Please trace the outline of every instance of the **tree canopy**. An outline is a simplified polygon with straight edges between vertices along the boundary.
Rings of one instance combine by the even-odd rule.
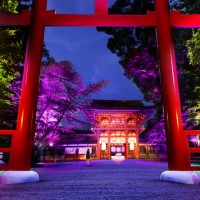
[[[153,103],[157,106],[157,111],[154,118],[149,121],[147,131],[146,129],[145,134],[149,135],[149,142],[156,143],[162,143],[161,138],[165,143],[165,131],[164,127],[162,99],[161,93],[160,80],[159,64],[157,52],[156,32],[156,28],[130,27],[125,28],[115,27],[108,28],[106,27],[98,27],[97,30],[104,32],[110,36],[108,40],[107,47],[120,58],[120,63],[124,70],[124,75],[128,78],[133,80],[144,95],[144,100]],[[198,57],[199,43],[199,31],[195,32],[191,29],[173,29],[173,36],[175,44],[176,58],[178,73],[179,86],[180,90],[183,121],[183,125],[185,129],[197,129],[199,125],[197,121],[199,105],[199,85],[200,73]],[[121,0],[117,0],[109,10],[109,13],[116,14],[145,14],[149,10],[154,10],[154,1]],[[183,0],[170,0],[170,10],[180,10],[184,13],[199,13],[199,5],[198,0],[190,1],[190,2]]]
[[[13,95],[17,92],[12,91],[13,86],[11,86],[13,81],[15,81],[22,77],[25,55],[27,40],[29,29],[28,27],[0,27],[0,86],[0,127],[4,129],[11,128],[8,121],[16,121],[17,113],[9,112],[9,108],[13,106],[10,100]],[[30,9],[32,5],[32,0],[0,0],[0,13],[16,13],[20,12],[24,9]],[[43,49],[43,53],[42,64],[48,64],[56,61],[50,55],[44,43]],[[16,104],[19,102],[15,103]]]
[[[192,65],[200,65],[200,54],[199,56],[200,48],[200,29],[196,30],[198,31],[193,31],[193,35],[191,39],[187,41],[188,55],[189,59],[189,63]]]
[[[36,145],[46,145],[56,140],[60,139],[61,133],[73,131],[75,129],[81,128],[85,126],[90,126],[89,122],[85,119],[86,111],[92,100],[91,95],[101,90],[102,88],[107,86],[108,81],[102,80],[85,86],[81,77],[75,69],[73,65],[68,61],[63,61],[58,63],[56,62],[46,65],[42,65],[41,71],[39,91],[36,116],[35,141]],[[12,113],[17,111],[18,104],[15,103],[19,101],[20,95],[21,79],[19,74],[13,82],[11,89],[13,93],[11,104]]]
[[[8,89],[14,77],[18,72],[16,68],[16,63],[19,63],[21,60],[21,54],[20,41],[17,41],[16,38],[17,30],[14,28],[10,28],[0,27],[0,80],[0,127],[4,128],[5,127],[5,123],[3,119],[6,115],[5,110],[9,107],[10,103],[10,102],[9,98],[11,94]],[[13,0],[1,0],[0,3],[0,13],[6,12],[10,12],[15,13],[17,12],[18,2],[19,1]]]

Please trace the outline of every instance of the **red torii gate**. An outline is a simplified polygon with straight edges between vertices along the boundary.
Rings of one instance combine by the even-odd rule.
[[[131,27],[157,27],[158,42],[160,61],[161,81],[163,94],[163,98],[167,136],[168,164],[169,170],[182,170],[200,169],[200,167],[191,167],[190,162],[190,153],[195,152],[200,152],[200,148],[194,148],[190,149],[188,145],[187,136],[191,134],[195,135],[200,134],[200,130],[183,130],[179,92],[176,66],[174,48],[171,33],[171,27],[200,27],[200,14],[182,14],[178,11],[169,12],[168,0],[155,0],[155,11],[148,12],[147,15],[114,15],[108,14],[108,0],[94,0],[95,3],[94,14],[57,14],[53,11],[46,11],[47,0],[33,0],[34,6],[32,11],[25,11],[20,14],[0,13],[0,26],[30,26],[30,30],[26,53],[25,64],[20,102],[17,121],[17,130],[1,130],[0,135],[12,135],[12,140],[11,147],[7,148],[0,148],[0,152],[10,152],[10,157],[8,166],[1,166],[0,170],[30,170],[31,164],[31,156],[34,137],[34,129],[36,108],[42,51],[43,44],[44,30],[45,26],[108,26]]]

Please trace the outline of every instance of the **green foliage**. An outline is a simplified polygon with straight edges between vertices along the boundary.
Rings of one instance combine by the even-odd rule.
[[[10,87],[11,84],[19,73],[22,74],[23,72],[21,66],[24,62],[25,51],[28,32],[28,28],[24,27],[0,27],[0,85],[0,128],[6,129],[11,127],[8,122],[14,118],[16,119],[17,112],[13,112],[13,104],[18,104],[15,102],[11,103],[11,99],[14,94]],[[32,1],[28,0],[0,0],[0,13],[15,13],[19,12],[23,9],[27,9],[31,5]]]
[[[199,29],[195,32],[194,30],[193,33],[192,37],[191,39],[187,41],[188,55],[188,56],[190,60],[190,64],[192,65],[196,65],[200,64],[200,53],[199,55],[200,49],[200,29]]]
[[[193,107],[189,109],[189,113],[190,119],[189,117],[188,122],[194,124],[195,127],[199,129],[198,130],[200,129],[200,101],[198,101],[197,103],[196,101],[196,106]]]
[[[13,76],[9,75],[5,69],[0,65],[0,127],[2,128],[6,128],[5,126],[5,122],[7,118],[6,113],[8,108],[10,107],[11,103],[10,99],[12,95],[12,94],[8,89],[11,84],[12,80],[13,80]]]
[[[8,73],[13,75],[16,73],[17,69],[16,67],[18,63],[22,62],[24,57],[24,52],[22,48],[22,41],[21,39],[17,37],[17,30],[12,28],[0,28],[0,65],[4,67],[7,72]]]
[[[0,127],[4,129],[6,116],[6,111],[10,104],[11,103],[9,98],[11,94],[8,90],[9,85],[10,85],[15,73],[15,70],[13,70],[13,59],[10,55],[14,52],[17,53],[16,48],[12,52],[12,50],[11,46],[14,46],[11,41],[16,32],[14,29],[0,27],[0,78]],[[18,12],[16,10],[18,5],[18,1],[14,0],[0,0],[0,13],[14,13]],[[11,45],[10,46],[10,41],[11,43]]]
[[[3,12],[3,13],[6,12],[13,13],[17,13],[17,10],[16,10],[19,4],[19,1],[17,0],[0,0],[0,13]]]
[[[25,9],[30,9],[32,5],[32,0],[0,0],[0,13],[16,13],[20,12]]]
[[[12,95],[12,90],[11,92],[9,86],[10,88],[11,83],[14,79],[14,77],[18,74],[23,72],[19,70],[19,66],[24,60],[25,50],[24,52],[23,44],[26,42],[21,39],[24,37],[19,37],[18,33],[19,29],[14,28],[10,28],[0,27],[0,79],[0,127],[5,129],[6,128],[11,127],[9,126],[7,127],[8,122],[11,118],[11,116],[7,112],[11,105],[10,99]]]
[[[1,88],[0,86],[1,91],[0,95],[3,94],[7,93],[6,92],[4,89],[8,87],[10,86],[8,85],[10,85],[13,78],[12,76],[8,75],[7,71],[0,65],[0,82]]]

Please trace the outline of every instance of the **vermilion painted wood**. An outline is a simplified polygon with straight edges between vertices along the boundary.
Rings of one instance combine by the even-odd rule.
[[[155,15],[77,15],[69,14],[71,15],[63,14],[49,14],[46,18],[45,24],[48,26],[108,26],[106,27],[113,26],[127,27],[134,26],[156,26],[156,20]]]
[[[198,149],[189,149],[187,142],[187,134],[192,134],[192,132],[183,131],[180,104],[176,67],[173,42],[171,36],[171,27],[200,27],[200,14],[182,15],[178,11],[170,13],[168,7],[168,0],[156,0],[156,12],[150,12],[146,15],[107,15],[108,0],[95,0],[95,4],[94,15],[55,14],[55,13],[46,11],[46,0],[34,0],[34,8],[30,15],[30,11],[20,14],[0,14],[0,26],[26,26],[30,25],[30,33],[27,48],[25,66],[25,70],[23,80],[23,84],[18,115],[17,133],[13,134],[13,138],[10,162],[8,168],[14,170],[30,170],[31,155],[34,133],[34,128],[35,114],[37,99],[40,66],[44,31],[44,26],[131,26],[141,26],[145,27],[152,26],[157,26],[161,70],[162,86],[166,120],[169,167],[170,170],[187,170],[191,169],[189,161],[189,152],[198,151]],[[2,169],[6,167],[1,167]]]
[[[190,170],[190,159],[187,150],[188,144],[184,134],[181,134],[181,130],[183,129],[182,124],[182,118],[181,111],[179,90],[178,85],[176,65],[175,55],[174,48],[171,31],[170,17],[169,12],[168,4],[168,0],[155,0],[157,13],[157,35],[160,63],[161,82],[162,90],[162,95],[164,107],[164,111],[166,123],[167,141],[168,160],[168,164],[169,170]]]
[[[157,26],[156,21],[156,12],[150,12],[146,15],[104,15],[106,14],[91,15],[83,14],[85,15],[77,14],[56,14],[46,13],[45,16],[46,19],[43,26],[119,26],[123,27],[128,26],[142,26],[146,27],[151,26]],[[195,28],[200,27],[200,14],[182,14],[178,11],[174,11],[170,13],[171,25],[172,27],[185,28]],[[31,12],[19,14],[0,14],[0,26],[30,26],[30,20]]]
[[[182,130],[182,134],[191,135],[200,135],[200,130]]]
[[[11,152],[12,150],[12,148],[0,148],[0,152]]]
[[[44,16],[46,9],[46,0],[35,0],[31,18],[30,30],[26,54],[25,63],[25,67],[23,77],[22,88],[18,113],[17,126],[17,134],[13,136],[14,141],[12,144],[12,152],[10,156],[10,161],[9,166],[14,170],[30,170],[32,157],[32,152],[34,137],[35,118],[37,101],[38,91],[38,87],[40,71],[42,51],[43,47],[44,27]]]
[[[8,166],[1,166],[0,170],[1,168],[1,171],[11,170],[12,169]]]
[[[171,25],[171,26],[179,28],[199,28],[200,26],[200,14],[181,14],[180,11],[172,11],[170,15]]]
[[[187,141],[188,135],[200,135],[200,130],[182,130],[181,132],[185,137]],[[188,150],[187,154],[190,155],[190,153],[200,153],[200,148],[196,148],[192,147],[189,148],[189,143],[188,145],[187,152]],[[200,167],[196,166],[191,166],[191,168],[190,166],[191,170],[200,170]]]
[[[97,14],[108,14],[108,1],[106,0],[107,1],[103,0],[94,0],[94,13]]]
[[[0,130],[0,135],[10,135],[12,136],[11,141],[11,145],[10,147],[2,148],[0,146],[0,152],[5,152],[10,153],[11,156],[13,150],[12,148],[13,144],[12,146],[13,142],[13,136],[16,135],[17,131],[15,130]],[[1,165],[0,170],[10,170],[11,168],[10,164],[9,165],[9,162],[7,166],[2,166]],[[10,160],[8,161],[10,162]]]
[[[188,149],[188,152],[191,153],[200,153],[200,152],[199,148],[195,147],[197,148],[192,147]]]
[[[199,171],[200,169],[200,167],[198,166],[193,166],[192,165],[191,170],[195,171]]]
[[[7,135],[11,134],[11,135],[16,133],[16,130],[0,130],[0,135],[2,135],[6,134]]]
[[[6,13],[8,14],[3,13],[0,13],[0,26],[26,26],[30,25],[30,20],[31,12],[27,13],[17,14]]]

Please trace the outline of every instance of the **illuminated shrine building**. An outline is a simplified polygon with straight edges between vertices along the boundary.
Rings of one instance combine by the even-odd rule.
[[[154,110],[152,107],[144,106],[142,102],[137,100],[94,100],[91,106],[91,109],[95,123],[91,129],[95,133],[97,138],[96,155],[97,159],[108,159],[119,158],[119,157],[127,159],[132,158],[139,158],[139,137],[140,133],[144,131],[144,123],[150,116]]]
[[[56,160],[72,160],[76,159],[80,160],[84,160],[86,151],[89,147],[91,154],[91,159],[129,159],[133,158],[138,159],[158,159],[157,155],[154,150],[154,146],[144,143],[139,142],[139,138],[140,134],[145,130],[144,124],[152,114],[155,108],[151,106],[144,106],[142,102],[137,100],[93,100],[88,113],[89,113],[93,123],[93,127],[89,131],[77,130],[72,133],[67,133],[63,138],[56,143],[53,148],[64,148],[65,155],[63,156],[66,158],[56,158]],[[51,156],[45,156],[45,160],[48,161],[52,159]],[[78,148],[79,154],[77,158],[76,151]]]

